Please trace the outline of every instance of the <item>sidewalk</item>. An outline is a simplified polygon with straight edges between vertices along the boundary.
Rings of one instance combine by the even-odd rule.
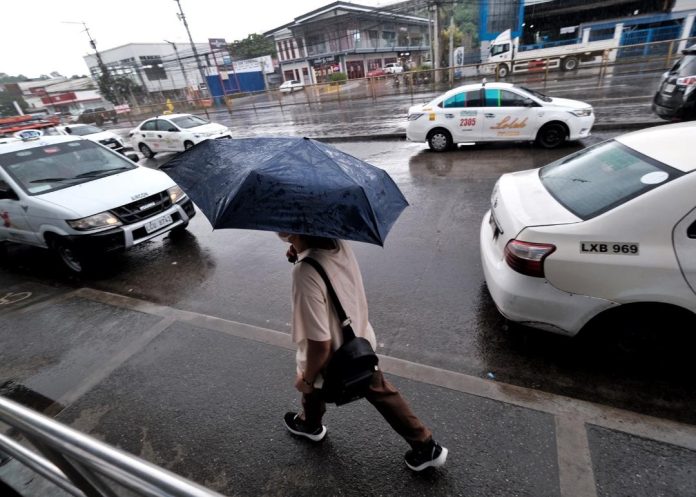
[[[686,425],[422,365],[390,357],[381,357],[382,367],[451,454],[444,469],[412,475],[401,459],[407,447],[366,401],[329,409],[325,421],[330,433],[318,446],[291,437],[282,425],[282,413],[298,407],[298,395],[292,390],[294,355],[288,334],[89,289],[74,290],[23,283],[1,288],[2,293],[31,293],[27,299],[1,307],[0,338],[3,344],[0,379],[15,381],[1,393],[12,395],[20,384],[40,398],[55,400],[54,406],[40,406],[59,420],[227,495],[372,495],[561,496],[566,497],[623,496],[692,496],[696,483],[696,427]],[[35,477],[27,486],[28,495],[41,494],[42,480]],[[0,467],[0,476],[11,475],[15,462]]]

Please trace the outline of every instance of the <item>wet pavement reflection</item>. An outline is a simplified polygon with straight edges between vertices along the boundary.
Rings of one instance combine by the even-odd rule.
[[[411,204],[395,225],[384,248],[358,243],[353,244],[362,268],[370,307],[370,318],[378,336],[378,352],[429,365],[680,420],[696,423],[693,361],[687,356],[694,344],[678,334],[636,341],[614,336],[606,327],[575,340],[507,323],[497,311],[484,285],[478,245],[479,224],[489,205],[491,188],[501,174],[540,166],[618,133],[600,133],[589,139],[550,151],[527,144],[477,145],[442,154],[432,153],[423,145],[397,141],[336,143],[337,147],[388,171]],[[110,263],[102,275],[88,280],[65,276],[55,262],[38,249],[13,248],[0,271],[1,277],[92,287],[205,314],[289,332],[291,265],[284,259],[285,247],[273,233],[238,230],[213,230],[207,220],[200,214],[189,225],[189,233],[181,237],[166,236],[140,246]],[[166,155],[146,164],[153,168],[167,160]]]

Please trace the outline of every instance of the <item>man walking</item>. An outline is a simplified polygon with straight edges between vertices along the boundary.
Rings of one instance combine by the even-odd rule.
[[[318,272],[308,264],[296,264],[293,270],[292,295],[293,302],[292,337],[297,346],[297,373],[294,387],[302,393],[302,413],[287,412],[284,418],[285,425],[292,434],[317,442],[323,439],[327,431],[321,421],[326,409],[320,390],[323,383],[322,373],[333,353],[342,344],[342,334],[338,316],[327,293],[327,288]],[[368,307],[359,267],[350,246],[344,241],[311,236],[279,233],[281,239],[291,244],[287,254],[289,261],[295,262],[309,256],[314,259],[324,268],[340,301],[351,320],[351,325],[356,336],[365,337],[376,350],[375,334],[368,320]],[[376,370],[365,398],[379,411],[392,428],[407,441],[412,448],[405,454],[405,462],[410,469],[417,471],[444,465],[449,451],[433,440],[431,431],[421,422],[395,387],[386,380],[380,370]]]

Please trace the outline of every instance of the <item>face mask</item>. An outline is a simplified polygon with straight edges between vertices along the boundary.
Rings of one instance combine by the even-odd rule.
[[[281,241],[288,243],[291,243],[289,239],[290,235],[291,234],[283,233],[277,233],[277,234]]]

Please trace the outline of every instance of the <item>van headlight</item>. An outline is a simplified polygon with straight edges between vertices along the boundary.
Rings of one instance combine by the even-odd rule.
[[[167,192],[169,196],[172,203],[176,203],[180,201],[185,198],[186,198],[186,195],[182,189],[178,186],[175,186],[168,189]]]
[[[84,231],[108,227],[114,227],[122,225],[121,221],[115,216],[109,212],[104,212],[76,220],[68,220],[67,222],[74,230]]]
[[[409,114],[407,120],[410,121],[414,121],[421,117],[424,114],[420,113],[411,113],[413,114]]]
[[[592,108],[586,108],[584,109],[577,109],[570,111],[570,113],[578,117],[587,117],[591,115],[592,115]]]

